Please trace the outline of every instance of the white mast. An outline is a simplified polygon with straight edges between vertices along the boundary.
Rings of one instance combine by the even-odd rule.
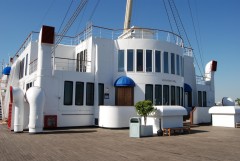
[[[132,7],[132,0],[127,0],[126,7],[125,18],[124,27],[124,31],[125,31],[130,28],[131,22]]]

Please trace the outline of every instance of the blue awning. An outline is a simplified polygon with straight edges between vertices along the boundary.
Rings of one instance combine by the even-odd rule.
[[[10,75],[11,67],[5,67],[2,72],[3,75]]]
[[[191,86],[185,83],[184,84],[184,91],[187,92],[192,92],[192,90]]]
[[[135,86],[135,82],[130,78],[126,76],[121,76],[123,77],[120,77],[115,81],[114,86],[117,87],[134,87]]]

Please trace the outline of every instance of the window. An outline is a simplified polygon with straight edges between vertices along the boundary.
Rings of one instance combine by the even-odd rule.
[[[76,65],[76,71],[79,72],[80,70],[80,53],[77,54]]]
[[[86,90],[86,105],[91,106],[95,105],[94,104],[94,83],[87,83]]]
[[[118,72],[123,72],[124,70],[124,50],[118,50]]]
[[[161,72],[161,52],[159,51],[155,51],[155,72]]]
[[[31,86],[32,88],[32,82],[28,83],[26,85],[26,92]]]
[[[169,86],[168,85],[164,85],[163,88],[163,105],[169,105]]]
[[[146,72],[152,72],[152,50],[146,50]]]
[[[181,68],[179,60],[179,55],[177,55],[177,75],[180,75],[180,68]]]
[[[149,100],[153,102],[153,85],[149,84],[146,84],[145,89],[145,100]]]
[[[27,75],[28,67],[28,55],[27,53],[26,58],[25,71],[25,77]]]
[[[207,107],[207,95],[206,91],[203,91],[203,107]]]
[[[171,105],[175,105],[175,86],[171,86]]]
[[[133,56],[133,50],[129,49],[128,51],[127,49],[127,71],[133,71],[133,64],[134,58],[133,60],[134,56],[133,58],[134,54]]]
[[[98,105],[104,105],[104,84],[100,83],[98,85]]]
[[[184,96],[183,87],[181,87],[181,94],[180,98],[181,102],[181,106],[183,106],[183,104],[184,100],[182,99],[184,99],[183,94]]]
[[[202,92],[200,91],[198,91],[198,106],[201,107],[202,107]]]
[[[19,79],[23,78],[24,74],[24,57],[20,63],[19,77]]]
[[[175,74],[175,54],[173,53],[171,53],[171,74]]]
[[[83,50],[85,51],[81,51],[81,52],[77,54],[77,60],[76,60],[77,62],[76,65],[77,63],[76,67],[76,71],[82,72],[86,72],[87,64],[87,50]]]
[[[183,73],[182,68],[182,58],[183,57],[179,56],[180,66],[179,64],[180,72],[180,76],[182,76],[182,71]]]
[[[184,76],[184,57],[182,57],[181,60],[181,75]]]
[[[80,53],[80,72],[86,72],[87,62],[87,50],[84,50],[84,51]]]
[[[143,50],[138,49],[137,52],[137,71],[143,71]]]
[[[162,85],[155,85],[155,105],[162,105]]]
[[[176,90],[176,105],[180,105],[180,98],[181,100],[180,95],[180,87],[177,87]]]
[[[73,91],[73,82],[71,81],[65,81],[64,84],[64,105],[72,105]]]
[[[164,73],[169,73],[169,66],[168,63],[169,65],[168,60],[168,52],[164,52]]]
[[[84,83],[82,82],[76,82],[75,93],[75,105],[83,105],[83,101],[84,97],[83,99],[84,95]]]

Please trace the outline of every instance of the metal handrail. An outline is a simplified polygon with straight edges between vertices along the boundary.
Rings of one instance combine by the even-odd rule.
[[[100,29],[98,34],[99,36],[99,37],[104,38],[116,39],[126,31],[127,30],[121,29],[114,29],[93,25],[89,27],[88,27],[84,30],[75,36],[62,36],[71,40],[69,44],[72,45],[77,45],[91,36],[98,37],[96,32],[95,31],[94,29]],[[174,38],[175,41],[179,41],[183,43],[179,44],[181,46],[185,48],[183,45],[184,44],[183,39],[180,35],[177,34],[170,31],[159,29],[147,28],[143,28],[135,27],[133,28],[128,29],[131,30],[138,30],[143,31],[145,30],[152,31],[154,36],[153,39],[160,40],[160,36],[159,38],[160,33],[164,33],[167,34],[167,38],[170,34],[171,35],[177,38],[176,39]],[[34,39],[32,35],[39,34],[39,32],[32,31],[27,37],[16,53],[13,57],[14,58],[15,58],[21,55],[21,54],[31,41],[37,40],[37,38]],[[108,35],[109,36],[103,35],[103,31],[105,31],[109,32]],[[58,37],[63,35],[55,35],[55,37]],[[90,33],[90,34],[87,33],[91,32]],[[179,42],[174,42],[177,43]]]

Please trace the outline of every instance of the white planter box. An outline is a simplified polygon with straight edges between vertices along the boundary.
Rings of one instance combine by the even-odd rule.
[[[144,126],[146,125],[141,125],[141,132],[140,136],[142,137],[149,136],[153,136],[153,126],[152,125],[148,125]]]

